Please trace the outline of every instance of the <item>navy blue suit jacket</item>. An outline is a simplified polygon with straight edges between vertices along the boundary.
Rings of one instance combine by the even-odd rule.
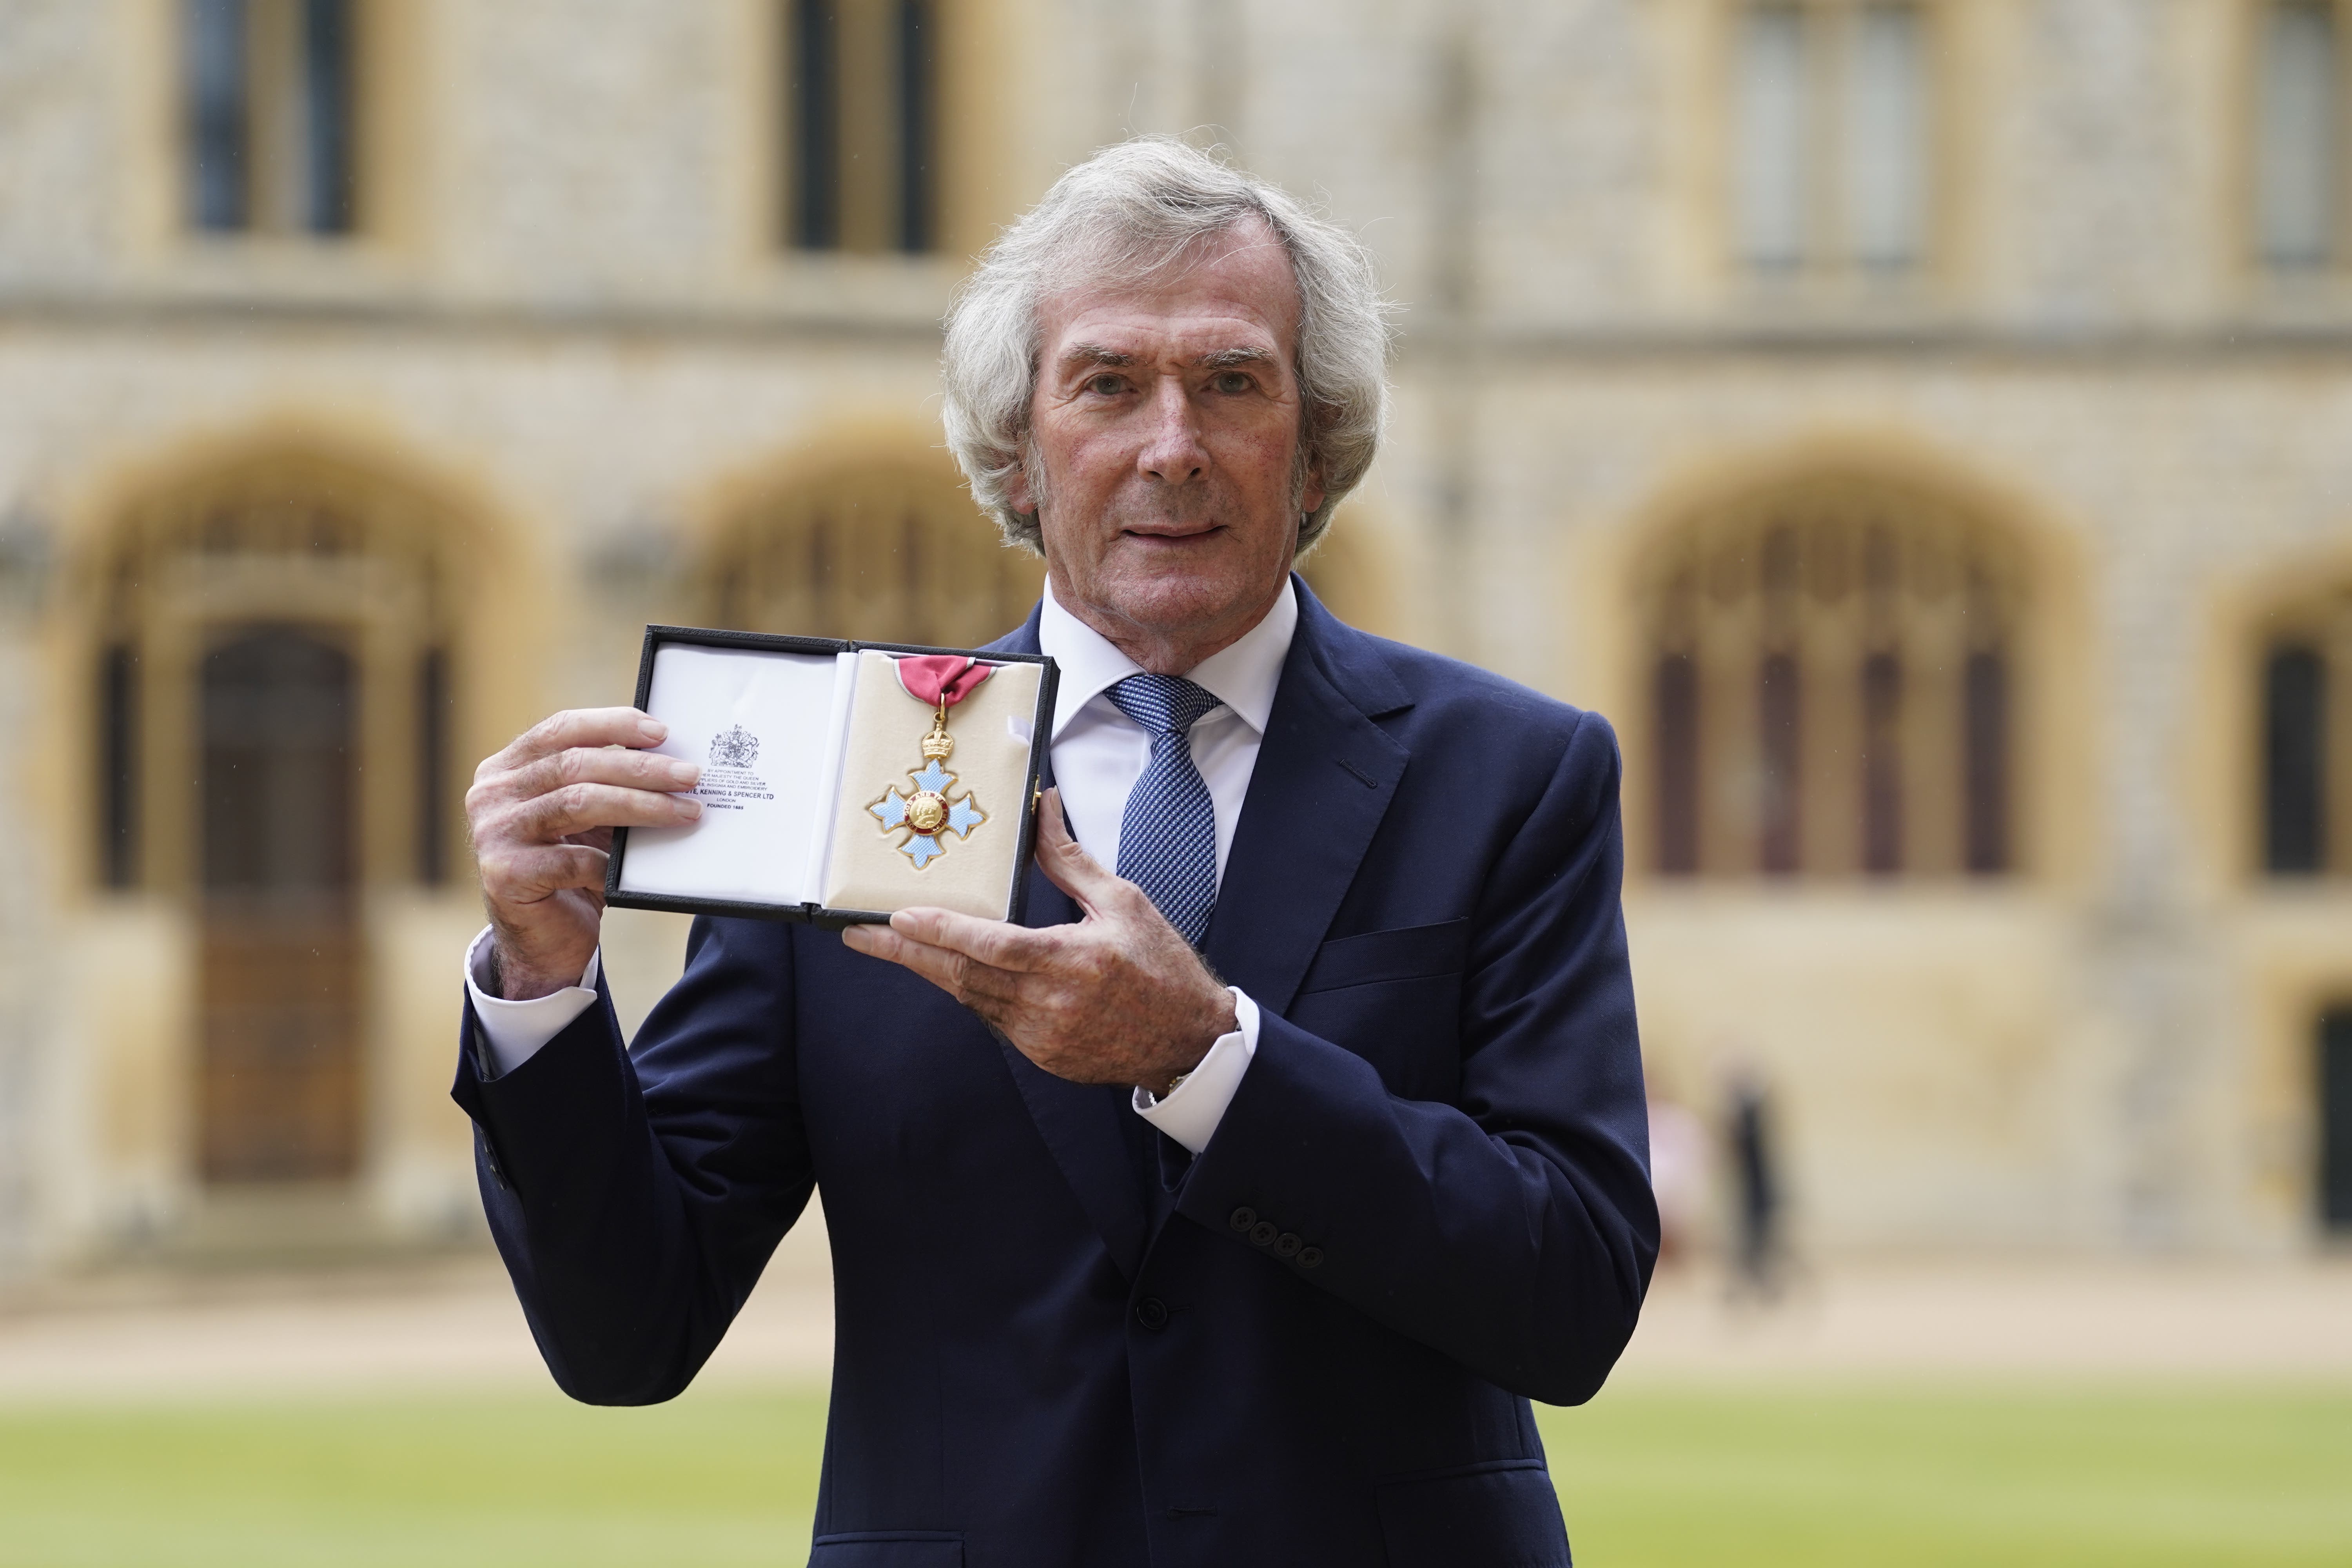
[[[814,1557],[819,1568],[1120,1568],[1129,1564],[1566,1564],[1568,1544],[1528,1400],[1580,1403],[1596,1392],[1633,1331],[1658,1238],[1645,1169],[1645,1110],[1621,911],[1617,752],[1606,722],[1484,672],[1343,626],[1299,584],[1301,616],[1236,833],[1204,952],[1263,1008],[1258,1050],[1210,1146],[1195,1160],[1132,1114],[1126,1091],[1049,1077],[932,985],[808,925],[698,920],[684,974],[625,1050],[607,996],[510,1075],[480,1073],[470,1010],[455,1095],[476,1121],[485,1205],[540,1347],[562,1389],[593,1404],[659,1402],[688,1386],[814,1190],[822,1187],[835,1263],[838,1338]],[[1026,919],[1039,926],[1075,919],[1071,903],[1034,871]],[[1036,617],[999,647],[1036,651]]]

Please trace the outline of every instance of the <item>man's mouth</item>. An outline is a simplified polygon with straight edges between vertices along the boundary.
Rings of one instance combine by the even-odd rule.
[[[1222,524],[1207,523],[1195,526],[1162,526],[1123,529],[1122,533],[1124,537],[1143,542],[1154,546],[1174,547],[1201,542],[1225,531]]]

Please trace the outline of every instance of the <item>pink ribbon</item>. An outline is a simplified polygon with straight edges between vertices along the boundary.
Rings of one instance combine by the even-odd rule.
[[[928,705],[952,707],[969,695],[992,673],[993,668],[964,655],[906,656],[894,660],[902,687],[911,696]]]

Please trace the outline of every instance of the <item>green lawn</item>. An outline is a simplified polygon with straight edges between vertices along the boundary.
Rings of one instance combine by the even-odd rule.
[[[1685,1564],[1858,1565],[2352,1564],[2352,1392],[1863,1389],[1815,1394],[1625,1387],[1580,1411],[1546,1412],[1544,1424],[1580,1563],[1591,1568],[1665,1568]],[[819,1394],[710,1393],[644,1412],[586,1410],[550,1394],[0,1413],[0,1565],[177,1567],[184,1564],[594,1565],[800,1563],[805,1552],[824,1416]]]
[[[1544,1411],[1542,1422],[1579,1563],[1591,1568],[1680,1568],[1686,1564],[1805,1565],[1809,1568],[2040,1568],[2352,1564],[2352,1389],[2322,1392],[1862,1390],[1838,1393],[1611,1391],[1584,1411]]]

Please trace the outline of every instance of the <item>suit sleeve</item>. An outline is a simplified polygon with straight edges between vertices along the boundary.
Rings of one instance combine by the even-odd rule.
[[[1578,1404],[1595,1394],[1631,1336],[1657,1250],[1658,1221],[1646,1172],[1646,1114],[1620,897],[1622,861],[1616,747],[1605,721],[1581,714],[1543,795],[1489,871],[1474,920],[1461,1016],[1459,1093],[1449,1104],[1394,1097],[1366,1058],[1266,1013],[1255,1055],[1213,1138],[1181,1181],[1178,1211],[1246,1247],[1234,1217],[1244,1208],[1303,1239],[1305,1250],[1268,1259],[1512,1392],[1556,1404]]]
[[[597,1002],[512,1073],[486,1079],[478,1024],[468,1002],[454,1097],[477,1123],[477,1166],[490,1226],[541,1352],[559,1386],[578,1400],[601,1405],[653,1404],[681,1393],[709,1355],[814,1189],[810,1153],[798,1104],[791,1029],[791,941],[782,927],[698,920],[689,939],[686,973],[644,1024],[634,1056],[625,1047],[602,976]]]

